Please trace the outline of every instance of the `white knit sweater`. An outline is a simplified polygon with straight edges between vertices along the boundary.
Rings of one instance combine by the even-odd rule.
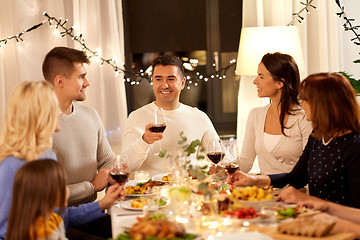
[[[240,170],[247,173],[252,167],[255,157],[258,157],[260,172],[263,174],[275,174],[289,172],[292,170],[302,153],[312,129],[311,122],[306,120],[305,113],[299,106],[294,107],[298,111],[294,111],[295,115],[290,115],[286,124],[287,129],[283,129],[287,136],[281,135],[280,139],[273,149],[269,153],[264,144],[264,128],[266,115],[270,105],[253,109],[250,113],[247,121],[244,139],[240,157]]]
[[[110,167],[114,154],[108,142],[102,122],[96,110],[88,106],[73,102],[73,113],[60,117],[60,132],[55,133],[53,139],[53,149],[57,156],[58,161],[63,165],[67,172],[68,178],[68,182],[70,190],[69,205],[76,205],[83,203],[94,201],[97,195],[94,191],[93,185],[91,183],[100,168]]]
[[[123,151],[129,158],[132,172],[137,169],[149,171],[151,176],[170,171],[165,167],[169,165],[169,159],[165,159],[153,155],[159,152],[159,140],[150,145],[143,141],[142,136],[145,130],[145,125],[154,122],[154,113],[153,109],[158,108],[153,102],[138,109],[130,114],[127,120],[125,132],[123,132],[122,141]],[[204,137],[203,142],[210,138],[219,138],[208,116],[203,112],[197,109],[180,103],[180,106],[174,110],[164,110],[166,121],[166,128],[163,134],[163,138],[161,142],[162,149],[165,149],[172,153],[176,156],[179,150],[178,140],[180,140],[179,133],[183,131],[188,140],[188,143],[196,139],[200,140]],[[194,153],[191,157],[192,161],[196,161]]]

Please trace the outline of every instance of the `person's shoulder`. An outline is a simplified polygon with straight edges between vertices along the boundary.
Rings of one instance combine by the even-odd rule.
[[[9,169],[7,170],[13,169],[17,170],[19,168],[27,162],[23,159],[20,159],[16,157],[12,156],[7,156],[9,157],[5,157],[0,163],[2,169]]]
[[[74,108],[75,110],[73,111],[79,112],[77,111],[83,112],[94,113],[98,114],[98,113],[95,108],[92,107],[81,103],[75,102],[73,102]]]
[[[179,110],[181,111],[185,111],[191,114],[198,114],[196,115],[204,117],[208,118],[208,115],[204,112],[196,107],[194,107],[181,103],[180,104]]]
[[[135,110],[130,113],[128,118],[132,119],[130,118],[144,117],[144,112],[151,108],[153,104],[154,103],[150,103],[148,104],[147,104]]]
[[[261,115],[267,111],[269,107],[269,105],[265,105],[267,106],[260,107],[256,107],[250,110],[249,114],[249,118],[256,118],[254,117],[259,116]]]

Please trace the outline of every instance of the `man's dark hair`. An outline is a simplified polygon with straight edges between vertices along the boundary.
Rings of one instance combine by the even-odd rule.
[[[177,57],[176,56],[168,55],[162,55],[158,57],[152,62],[152,72],[154,72],[155,66],[160,65],[165,66],[172,65],[178,67],[180,73],[182,78],[184,75],[184,69],[182,61]]]
[[[53,82],[57,75],[62,75],[66,77],[70,77],[74,70],[74,62],[85,63],[89,64],[90,61],[85,52],[71,48],[65,47],[55,47],[46,55],[42,65],[42,69],[45,80]]]

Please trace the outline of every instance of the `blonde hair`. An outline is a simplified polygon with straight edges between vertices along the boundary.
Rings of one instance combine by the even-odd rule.
[[[55,130],[58,119],[58,101],[51,84],[45,81],[39,81],[35,82],[24,82],[20,84],[12,91],[8,100],[4,123],[0,133],[0,163],[5,157],[14,156],[20,159],[26,159],[26,161],[31,161],[39,158],[47,149],[51,149],[52,145],[52,136]]]

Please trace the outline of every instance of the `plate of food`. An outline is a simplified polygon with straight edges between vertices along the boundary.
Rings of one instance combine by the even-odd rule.
[[[142,211],[143,206],[145,201],[146,201],[146,198],[145,198],[139,197],[141,198],[129,200],[121,202],[120,206],[125,209],[130,210],[138,211]],[[158,200],[159,202],[159,208],[161,208],[167,206],[168,203],[169,202],[161,198],[159,199],[153,199],[156,201]]]
[[[250,187],[249,185],[248,187],[236,188],[232,189],[231,192],[230,198],[234,203],[240,205],[237,207],[253,207],[256,211],[260,211],[261,206],[267,206],[275,204],[275,200],[273,195],[272,195],[270,190],[266,188],[259,188],[255,186]]]
[[[153,182],[154,181],[158,181],[169,182],[171,178],[172,174],[170,173],[160,173],[162,174],[157,174],[152,177]]]
[[[137,220],[134,224],[132,221],[132,226],[117,237],[116,239],[143,239],[147,238],[156,239],[172,239],[176,237],[176,239],[192,240],[198,237],[197,235],[193,234],[186,233],[183,225],[179,224],[169,221],[165,215],[161,213],[156,213],[151,215],[140,218],[138,217],[134,218]]]
[[[133,180],[129,180],[125,185],[125,192],[126,196],[138,197],[141,196],[148,196],[153,195],[152,192],[152,188],[156,186],[161,186],[165,184],[164,182],[158,181],[149,180],[148,182],[140,182]]]

